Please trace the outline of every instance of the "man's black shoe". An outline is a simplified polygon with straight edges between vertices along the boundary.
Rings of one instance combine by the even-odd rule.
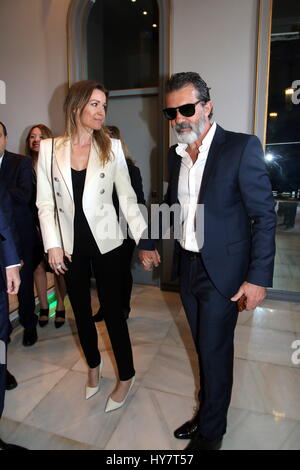
[[[214,440],[210,440],[203,438],[198,432],[193,438],[185,449],[186,450],[214,450],[218,450],[221,448],[223,439],[222,437],[218,439]]]
[[[20,451],[29,450],[25,448],[14,444],[10,444],[6,443],[0,439],[0,450],[5,450]]]
[[[36,343],[37,340],[37,338],[38,340],[36,327],[29,329],[25,328],[24,330],[23,337],[23,346],[31,346]]]
[[[18,384],[14,376],[7,370],[6,373],[6,384],[5,389],[7,390],[11,390],[16,388]]]
[[[174,431],[174,436],[178,439],[192,439],[197,433],[199,425],[198,422],[198,416],[196,415],[192,420],[188,421]]]

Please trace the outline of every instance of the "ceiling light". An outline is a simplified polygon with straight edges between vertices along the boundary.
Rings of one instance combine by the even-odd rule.
[[[157,24],[153,24],[153,26],[152,24],[153,28],[157,28]]]
[[[278,115],[278,113],[276,112],[271,112],[270,114],[269,112],[269,117],[277,117]]]
[[[292,88],[287,88],[285,91],[285,95],[293,95],[294,91],[294,89]]]
[[[143,15],[147,15],[149,13],[147,11],[143,11]]]

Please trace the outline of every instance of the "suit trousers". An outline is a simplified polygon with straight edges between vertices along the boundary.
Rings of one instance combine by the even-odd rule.
[[[8,334],[10,330],[10,326],[8,312],[8,301],[6,292],[2,289],[0,292],[0,419],[2,414],[4,406],[5,387],[6,377],[6,346],[8,338]]]
[[[20,272],[21,283],[18,294],[18,299],[19,305],[18,310],[20,323],[23,327],[27,329],[31,329],[35,328],[38,319],[35,313],[34,279],[34,270],[35,268],[34,263],[33,248],[29,247],[23,250],[23,258],[24,264]]]
[[[97,290],[101,292],[101,296],[104,318],[116,361],[120,380],[128,380],[135,375],[131,345],[127,323],[122,312],[121,291],[122,274],[121,265],[121,246],[105,254],[101,254],[98,249],[88,252],[75,246],[73,252],[71,265],[65,276],[67,290],[76,321],[80,342],[89,367],[94,368],[98,366],[101,360],[98,343],[97,329],[92,317],[90,285],[92,269],[96,280]]]
[[[201,255],[181,250],[180,257],[180,292],[182,301],[191,330],[198,356],[200,379],[199,406],[198,416],[199,424],[199,431],[204,438],[213,440],[218,439],[226,432],[227,414],[231,398],[233,379],[234,331],[238,316],[238,311],[236,303],[225,297],[217,290],[207,274]]]

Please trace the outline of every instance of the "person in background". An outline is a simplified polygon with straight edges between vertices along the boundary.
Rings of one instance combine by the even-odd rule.
[[[19,272],[21,264],[16,245],[14,232],[12,227],[13,219],[13,212],[11,199],[3,186],[0,186],[0,420],[3,412],[7,376],[6,361],[7,352],[6,349],[11,326],[9,320],[9,307],[7,294],[17,294],[20,286],[20,277]],[[8,450],[13,451],[26,450],[23,448],[13,444],[7,443],[0,439],[0,450]],[[0,134],[0,154],[1,152],[1,146],[3,142],[3,136]]]
[[[127,324],[122,311],[121,294],[122,272],[121,262],[122,236],[112,198],[114,184],[116,189],[122,211],[136,242],[141,238],[147,226],[138,206],[136,196],[131,185],[126,162],[120,141],[108,138],[103,129],[107,106],[108,94],[103,85],[94,81],[87,80],[75,83],[69,89],[64,106],[66,122],[65,135],[53,141],[49,139],[41,141],[37,172],[37,203],[44,246],[48,253],[49,264],[55,272],[65,275],[67,290],[75,318],[80,341],[88,366],[88,378],[86,388],[86,399],[90,398],[99,390],[101,372],[103,364],[98,347],[97,329],[92,318],[90,283],[92,268],[96,279],[97,288],[101,293],[104,317],[118,369],[119,379],[107,402],[105,412],[116,410],[124,404],[134,383],[135,375],[130,338]],[[64,255],[69,262],[67,267]]]
[[[122,247],[122,284],[121,288],[122,294],[122,308],[125,319],[128,319],[131,308],[130,304],[133,282],[131,267],[132,259],[135,247],[135,242],[127,233],[127,237],[124,239]],[[119,129],[115,126],[110,125],[105,127],[105,132],[112,138],[119,139],[121,143],[123,151],[126,161],[132,186],[136,194],[138,204],[145,205],[145,201],[142,180],[140,170],[134,163],[130,156],[128,148],[124,141]],[[94,321],[97,322],[102,321],[104,317],[101,307],[101,291],[97,293],[100,300],[100,308],[97,313],[93,317]],[[117,214],[119,214],[119,203],[115,189],[114,187],[113,196],[113,202]]]
[[[39,324],[42,328],[48,324],[49,314],[49,309],[47,291],[47,272],[52,272],[44,257],[44,251],[41,234],[40,236],[38,245],[36,248],[35,253],[41,260],[34,272],[34,280],[39,299],[40,306],[39,319]],[[52,133],[50,129],[43,124],[36,124],[31,127],[26,138],[26,144],[25,151],[26,155],[30,156],[32,160],[34,188],[32,201],[32,203],[36,224],[40,235],[40,229],[39,225],[38,212],[36,205],[36,170],[41,139],[52,138]],[[65,323],[65,315],[64,300],[66,293],[66,288],[64,278],[62,275],[58,275],[54,273],[54,280],[55,294],[57,302],[55,314],[55,327],[60,328]]]
[[[19,305],[18,310],[20,324],[24,327],[23,338],[23,346],[32,346],[37,340],[37,329],[36,331],[37,318],[35,314],[35,302],[33,274],[38,262],[35,252],[38,238],[38,233],[35,225],[33,212],[31,204],[33,189],[32,164],[31,159],[26,156],[19,155],[6,151],[7,139],[8,141],[6,126],[0,122],[0,137],[2,142],[0,152],[0,184],[7,189],[11,197],[13,204],[14,221],[19,238],[20,256],[24,264],[20,273],[21,281],[21,285],[18,294]]]

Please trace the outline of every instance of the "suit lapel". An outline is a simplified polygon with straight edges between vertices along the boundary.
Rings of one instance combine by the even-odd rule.
[[[63,179],[68,190],[71,198],[73,201],[72,173],[71,175],[71,147],[70,140],[65,141],[59,145],[56,139],[55,141],[54,150],[54,162],[56,162],[60,175]],[[55,176],[55,165],[54,167],[54,178]]]
[[[209,180],[211,173],[217,162],[220,154],[221,150],[226,138],[224,129],[217,125],[216,131],[210,147],[208,155],[203,174],[198,200],[198,204],[202,204],[204,196]]]
[[[5,150],[4,155],[2,161],[1,167],[0,170],[0,176],[3,180],[5,177],[5,175],[7,171],[7,161],[9,157],[8,156],[7,152]]]

